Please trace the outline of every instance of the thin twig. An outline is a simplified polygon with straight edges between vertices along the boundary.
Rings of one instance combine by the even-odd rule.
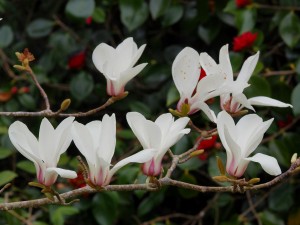
[[[254,5],[253,3],[253,7],[260,9],[278,10],[282,10],[295,11],[300,11],[300,7],[293,6],[289,6],[273,5],[267,5],[255,3]]]
[[[266,77],[275,76],[279,76],[292,75],[296,74],[296,71],[294,70],[283,70],[281,71],[268,71],[262,74],[262,76]]]
[[[127,191],[142,190],[151,191],[158,190],[158,188],[154,187],[155,184],[129,184],[127,185],[109,185],[104,187],[99,190],[94,189],[88,186],[61,194],[60,193],[60,197],[66,200],[81,195],[91,193],[95,193],[101,191]],[[240,190],[230,186],[220,187],[202,186],[179,181],[174,180],[170,178],[166,176],[162,178],[157,180],[160,187],[167,186],[173,186],[186,189],[193,190],[200,192],[229,192],[233,193]],[[59,200],[56,197],[54,202],[46,198],[24,201],[8,203],[0,203],[0,210],[7,210],[19,208],[39,207],[39,206],[51,204],[60,204]],[[256,185],[250,186],[245,186],[242,190],[257,190],[270,187],[280,182],[284,179],[291,175],[296,174],[293,173],[296,168],[300,166],[300,157],[291,166],[287,171],[278,176],[272,180],[263,184]],[[172,173],[172,169],[170,167],[170,174]],[[175,158],[179,159],[177,155]]]
[[[43,98],[45,103],[46,109],[45,111],[50,111],[51,109],[50,110],[50,105],[48,97],[46,93],[39,83],[35,74],[32,70],[31,67],[28,67],[26,71],[28,72],[34,82],[34,83],[37,87],[39,89],[40,93],[41,94]]]
[[[60,20],[58,16],[54,15],[53,17],[55,21],[55,23],[59,26],[65,31],[71,35],[77,42],[81,42],[82,40],[73,30]]]
[[[1,188],[0,193],[0,194],[5,190],[11,186],[11,183],[7,183],[6,185],[5,183],[5,186]]]
[[[258,215],[252,200],[251,198],[251,194],[250,191],[246,191],[247,201],[248,199],[249,206],[253,214],[257,221],[258,225],[262,225],[262,223]]]
[[[295,117],[291,123],[286,126],[282,128],[277,132],[267,137],[262,140],[261,144],[263,144],[275,139],[276,138],[281,135],[286,131],[291,128],[300,120],[300,116],[296,117]]]
[[[170,214],[163,216],[156,217],[156,218],[143,223],[140,224],[142,225],[151,225],[156,223],[159,222],[175,218],[192,219],[194,218],[194,216],[180,213],[172,213],[174,214]]]

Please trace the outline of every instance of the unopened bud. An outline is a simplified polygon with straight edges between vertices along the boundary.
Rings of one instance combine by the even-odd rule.
[[[217,165],[221,175],[225,175],[225,168],[221,159],[219,159],[221,158],[217,156]]]
[[[190,111],[190,105],[186,103],[185,103],[183,104],[182,104],[181,108],[181,112],[182,116],[184,116],[188,115],[188,114]]]
[[[200,155],[204,153],[204,149],[199,149],[201,150],[197,150],[191,153],[190,156],[190,157],[194,157]]]
[[[15,52],[15,56],[16,55],[19,60],[21,56],[21,53],[19,52]]]
[[[170,109],[172,108],[169,108],[169,112],[174,116],[181,117],[182,116],[181,113],[176,110]]]
[[[21,71],[27,70],[26,67],[19,65],[14,65],[13,67]]]
[[[212,179],[218,182],[227,182],[228,180],[229,179],[225,176],[216,176],[212,177]]]
[[[297,153],[294,153],[292,157],[291,158],[291,163],[295,163],[297,159]]]
[[[260,178],[253,178],[249,180],[248,183],[249,184],[255,184],[259,182],[260,182]]]
[[[71,103],[71,100],[69,99],[65,99],[61,104],[60,109],[63,111],[67,110]]]

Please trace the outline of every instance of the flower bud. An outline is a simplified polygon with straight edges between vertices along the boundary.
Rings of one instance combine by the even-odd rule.
[[[63,111],[67,110],[71,103],[71,100],[69,99],[65,99],[61,104],[60,109]]]
[[[294,153],[292,157],[291,158],[291,163],[295,163],[297,159],[297,153]]]

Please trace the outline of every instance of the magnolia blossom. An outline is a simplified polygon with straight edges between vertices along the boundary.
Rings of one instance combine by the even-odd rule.
[[[214,113],[205,102],[209,99],[216,96],[217,94],[215,91],[217,87],[222,83],[219,78],[216,74],[204,77],[198,82],[200,70],[199,54],[193,49],[189,47],[186,47],[177,55],[173,63],[172,68],[172,74],[175,85],[178,90],[180,94],[180,99],[177,105],[177,110],[182,113],[192,114],[200,110],[204,112],[210,120],[215,122],[216,118]]]
[[[141,56],[146,46],[145,44],[138,49],[136,44],[132,38],[126,38],[122,43],[118,45],[116,49],[104,43],[98,45],[93,52],[92,57],[93,62],[96,67],[105,77],[107,81],[107,91],[108,95],[112,96],[116,96],[124,94],[124,88],[128,81],[135,77],[148,63],[143,63],[133,67]]]
[[[89,176],[90,182],[96,186],[104,186],[109,184],[112,177],[117,170],[131,162],[143,163],[151,159],[155,153],[155,150],[151,149],[148,149],[137,153],[118,162],[114,167],[110,169],[111,163],[112,158],[115,150],[116,142],[116,121],[114,113],[111,117],[104,115],[102,122],[98,120],[89,123],[85,125],[77,122],[73,123],[72,135],[75,144],[81,153],[83,154],[87,161],[89,168]]]
[[[168,149],[181,139],[182,136],[189,133],[191,129],[184,129],[188,122],[189,122],[189,118],[185,117],[180,118],[174,122],[174,117],[169,113],[163,114],[157,118],[155,122],[145,119],[144,116],[137,112],[129,112],[126,117],[129,125],[137,138],[138,138],[141,144],[144,149],[152,149],[156,150],[156,154],[149,160],[143,164],[143,174],[150,176],[156,176],[161,173],[162,163],[162,159]]]
[[[262,96],[254,97],[248,99],[243,93],[244,89],[251,85],[248,82],[256,66],[259,56],[259,51],[254,55],[249,57],[244,63],[240,72],[236,80],[233,80],[233,73],[228,50],[228,45],[225,45],[221,48],[219,57],[220,59],[218,64],[206,53],[201,55],[200,58],[201,66],[203,67],[207,74],[212,74],[214,75],[219,74],[219,80],[222,81],[222,85],[220,85],[217,91],[220,96],[221,102],[221,108],[226,111],[230,113],[237,113],[244,107],[255,111],[252,105],[268,106],[281,107],[292,107],[292,105],[284,103],[274,99],[267,97]]]
[[[46,186],[52,185],[56,181],[58,174],[62,177],[72,179],[77,177],[76,172],[59,168],[56,167],[59,160],[61,154],[65,152],[69,146],[72,140],[71,135],[71,127],[74,117],[70,117],[63,120],[55,130],[46,117],[42,120],[39,132],[39,140],[30,132],[28,128],[23,122],[17,121],[10,125],[8,132],[10,139],[12,143],[19,152],[25,157],[33,162],[35,166],[37,172],[37,176],[38,182]]]
[[[272,123],[273,119],[271,119],[265,122],[258,116],[255,114],[249,114],[241,118],[237,124],[235,124],[233,118],[225,111],[223,111],[218,114],[217,121],[217,127],[219,136],[227,154],[227,159],[226,170],[229,175],[236,177],[241,177],[244,173],[250,161],[256,162],[260,164],[265,171],[269,174],[275,176],[281,174],[281,170],[276,159],[273,157],[264,154],[258,153],[251,157],[247,157],[255,150],[262,140],[264,134]]]

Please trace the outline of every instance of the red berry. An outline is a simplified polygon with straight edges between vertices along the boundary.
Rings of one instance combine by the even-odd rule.
[[[252,0],[235,0],[236,5],[238,8],[242,8],[252,3]]]
[[[89,25],[92,23],[92,17],[91,16],[87,18],[86,18],[85,22],[88,26]]]

